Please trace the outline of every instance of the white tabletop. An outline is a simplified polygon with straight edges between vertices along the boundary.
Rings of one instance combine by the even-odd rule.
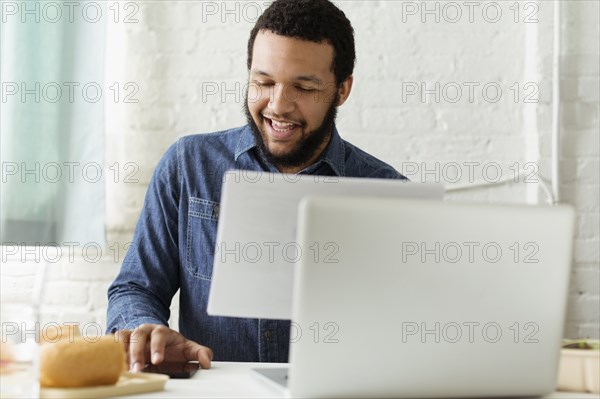
[[[278,368],[285,367],[285,364],[271,363],[214,362],[213,362],[210,369],[201,369],[190,379],[170,379],[166,384],[164,391],[142,394],[138,396],[127,396],[127,398],[137,397],[142,398],[229,398],[233,397],[246,398],[278,398],[285,397],[285,391],[267,383],[252,371],[252,368],[265,367]]]
[[[226,397],[253,398],[278,398],[285,397],[285,391],[267,383],[252,371],[253,368],[279,368],[286,365],[270,363],[245,363],[213,362],[211,369],[198,371],[192,379],[172,379],[167,382],[164,391],[143,394],[139,396],[127,396],[127,398],[222,398]],[[557,392],[546,397],[546,399],[559,399],[598,398],[598,395],[581,393]]]

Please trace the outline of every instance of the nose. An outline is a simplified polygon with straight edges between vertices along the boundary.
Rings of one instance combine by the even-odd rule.
[[[282,84],[275,84],[271,89],[269,95],[269,109],[278,115],[285,115],[292,112],[295,106],[295,100],[293,95],[290,95],[289,90],[286,90],[287,86]]]

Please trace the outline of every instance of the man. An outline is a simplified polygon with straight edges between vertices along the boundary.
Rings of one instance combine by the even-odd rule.
[[[125,258],[120,272],[109,290],[108,330],[119,334],[128,345],[130,368],[138,372],[147,361],[157,364],[165,360],[197,360],[206,369],[213,360],[287,362],[291,323],[284,321],[207,316],[206,309],[214,256],[205,248],[214,248],[222,177],[227,170],[236,169],[289,173],[400,179],[405,178],[391,167],[341,139],[334,125],[337,108],[347,100],[352,88],[355,57],[353,30],[344,13],[327,0],[278,0],[273,3],[258,20],[250,35],[248,50],[249,88],[244,106],[248,121],[246,126],[222,132],[184,137],[169,149],[159,163],[147,191],[145,204],[134,235],[133,243]],[[171,298],[180,289],[180,333],[167,328]]]

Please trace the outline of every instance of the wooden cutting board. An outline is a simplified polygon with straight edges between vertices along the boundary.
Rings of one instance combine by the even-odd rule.
[[[44,399],[93,399],[127,395],[137,393],[160,391],[164,390],[165,384],[169,377],[161,374],[145,373],[124,373],[115,385],[109,385],[78,388],[42,388],[40,397]]]

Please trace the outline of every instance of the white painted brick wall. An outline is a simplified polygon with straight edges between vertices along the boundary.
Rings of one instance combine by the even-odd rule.
[[[575,238],[575,249],[571,288],[567,314],[566,334],[570,336],[599,336],[600,293],[599,252],[600,248],[599,233],[599,152],[599,107],[598,103],[599,87],[599,70],[598,59],[600,55],[596,38],[600,35],[598,22],[599,8],[598,2],[585,1],[583,2],[567,2],[563,9],[564,17],[562,38],[564,45],[562,52],[563,68],[561,77],[565,94],[562,98],[564,135],[562,157],[563,162],[569,166],[568,173],[563,175],[563,185],[560,190],[564,201],[573,205],[578,213],[578,227]],[[544,151],[541,156],[548,156],[550,152]]]
[[[470,23],[468,9],[463,2],[457,2],[463,14],[461,20],[452,24],[449,2],[428,1],[426,7],[441,10],[439,23],[433,14],[421,15],[422,2],[396,1],[338,1],[355,26],[358,59],[352,96],[339,112],[338,126],[343,137],[404,171],[417,165],[419,170],[410,178],[420,181],[424,170],[456,162],[463,166],[461,184],[468,183],[465,161],[480,163],[474,180],[486,179],[481,167],[493,161],[502,165],[503,177],[514,177],[511,165],[532,163],[540,168],[533,178],[548,177],[550,152],[553,2],[480,2]],[[107,179],[107,248],[97,264],[78,256],[72,262],[64,259],[51,267],[45,304],[49,318],[105,325],[106,288],[117,273],[124,246],[131,238],[151,173],[163,152],[181,135],[219,130],[243,124],[242,91],[224,92],[246,82],[246,43],[257,10],[264,10],[266,2],[137,1],[139,23],[109,25],[107,82],[133,83],[138,86],[137,103],[107,103],[106,168],[119,161],[120,177]],[[599,130],[598,1],[564,2],[562,68],[563,135],[562,140],[562,200],[576,207],[578,218],[573,269],[565,336],[598,336],[600,327],[599,246]],[[453,200],[525,203],[530,198],[545,199],[534,183],[516,183],[451,193],[447,197]],[[14,260],[2,266],[2,296],[20,296],[32,284],[35,267]],[[407,87],[424,83],[428,87],[456,85],[466,88],[456,104],[443,95],[437,103],[433,96],[407,95]],[[485,101],[481,88],[488,83],[502,87],[502,96],[498,102]],[[524,104],[527,82],[540,89],[532,104]],[[134,182],[125,182],[125,163],[135,164]],[[495,3],[503,10],[499,22],[489,22]],[[464,82],[478,83],[471,102]],[[526,40],[533,31],[538,33],[532,48],[526,46]],[[525,121],[533,121],[538,131],[525,130]],[[533,25],[524,23],[526,16],[537,18]],[[489,8],[488,21],[482,15],[483,7]],[[519,11],[518,23],[514,21],[516,3]],[[429,173],[427,180],[437,179]],[[532,144],[539,141],[539,149]]]

